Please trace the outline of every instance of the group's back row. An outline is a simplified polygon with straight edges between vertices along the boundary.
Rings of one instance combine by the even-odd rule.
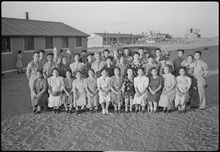
[[[103,50],[104,57],[101,57],[100,53],[91,54],[87,54],[87,51],[82,51],[80,56],[77,52],[74,56],[74,62],[70,64],[71,56],[63,56],[56,54],[51,53],[47,54],[47,62],[44,58],[45,53],[43,50],[34,53],[34,60],[28,64],[28,66],[26,74],[29,79],[29,84],[30,88],[32,88],[35,77],[31,76],[36,74],[37,70],[43,70],[43,78],[47,79],[52,76],[52,69],[57,68],[61,77],[66,78],[66,72],[69,68],[75,78],[76,71],[81,71],[83,77],[86,78],[89,76],[88,72],[91,68],[95,73],[96,78],[99,78],[103,69],[107,72],[107,76],[110,77],[114,76],[114,71],[115,67],[119,67],[121,76],[125,78],[127,74],[127,69],[132,69],[134,77],[138,76],[138,69],[143,68],[146,76],[152,76],[151,69],[156,67],[156,70],[161,77],[164,73],[164,68],[169,64],[170,70],[173,75],[177,77],[179,75],[179,71],[182,66],[186,68],[186,73],[192,76],[198,80],[197,83],[199,95],[201,100],[199,106],[203,110],[205,107],[204,89],[206,85],[205,80],[208,74],[208,67],[206,63],[200,60],[201,55],[200,51],[195,52],[194,55],[189,55],[186,60],[183,58],[184,50],[178,50],[178,56],[173,62],[169,58],[169,52],[166,52],[163,56],[161,50],[155,50],[156,54],[156,57],[152,56],[148,54],[144,54],[144,50],[142,49],[137,50],[133,55],[133,57],[129,56],[129,49],[124,49],[124,55],[119,55],[115,50],[113,56],[110,56],[109,50]],[[195,61],[193,60],[195,56]]]

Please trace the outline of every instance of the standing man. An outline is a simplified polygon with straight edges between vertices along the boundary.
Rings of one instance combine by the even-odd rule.
[[[54,55],[53,53],[49,53],[48,52],[47,57],[48,62],[45,63],[43,67],[43,75],[45,79],[50,78],[48,77],[52,76],[52,71],[56,66],[57,68],[57,65],[54,61],[53,59]]]
[[[184,50],[183,49],[179,49],[178,51],[177,49],[178,55],[178,56],[173,62],[174,69],[173,74],[176,78],[179,74],[179,70],[181,66],[182,61],[184,60],[183,56],[184,54]]]
[[[84,63],[84,64],[88,61],[87,58],[87,51],[86,50],[82,50],[81,53],[81,57],[79,61],[80,62]]]
[[[100,58],[100,54],[97,52],[95,52],[95,58],[96,60],[92,63],[91,67],[94,71],[96,75],[96,76],[98,79],[101,75],[101,70],[104,66],[106,64],[104,60],[103,62]]]
[[[143,48],[139,48],[138,52],[140,55],[140,61],[142,64],[146,62],[146,58],[144,53],[144,49]]]
[[[107,57],[110,56],[110,51],[107,49],[106,48],[103,52],[104,55],[103,60],[106,60]]]
[[[39,60],[41,63],[43,67],[46,62],[47,62],[45,58],[45,50],[39,50]]]
[[[202,110],[205,109],[206,105],[205,92],[205,88],[207,87],[206,80],[209,72],[208,67],[208,66],[205,62],[201,60],[201,51],[195,51],[194,54],[195,59],[194,66],[194,72],[193,74],[194,76],[197,80],[198,91],[200,100],[199,110],[200,109]]]

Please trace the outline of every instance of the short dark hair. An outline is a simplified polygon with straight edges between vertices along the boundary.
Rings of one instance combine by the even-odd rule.
[[[40,52],[37,51],[33,52],[33,54],[40,54],[38,53]]]
[[[149,55],[148,59],[149,58],[153,58],[154,60],[154,56],[153,55]]]
[[[140,53],[138,52],[134,52],[133,57],[136,53],[137,54],[140,56]]]
[[[143,67],[139,67],[137,70],[137,71],[141,69],[144,73],[145,71],[145,69]]]
[[[45,54],[45,50],[41,49],[40,51],[39,49],[39,53],[41,53]]]
[[[117,69],[118,69],[120,73],[121,71],[121,70],[117,65],[116,67],[115,65],[114,70]]]
[[[60,52],[61,54],[63,51],[63,49],[61,49]]]
[[[201,57],[202,52],[201,54],[201,51],[195,51],[194,54],[199,53]]]
[[[19,54],[23,51],[19,50],[18,53]]]
[[[194,56],[190,54],[190,55],[187,56],[187,57],[191,56],[193,60],[194,58]]]
[[[77,54],[80,58],[80,54],[79,53],[75,53],[74,56],[74,58]]]
[[[48,53],[47,56],[51,55],[51,56],[55,55],[52,53]]]
[[[138,50],[144,50],[144,48],[140,47],[142,48],[138,48]]]
[[[185,71],[186,71],[186,67],[182,66],[179,68],[179,72],[181,68],[182,69]]]
[[[158,68],[154,67],[153,68],[152,66],[151,71],[153,70],[157,70],[158,72]]]
[[[107,56],[105,60],[107,61],[107,59],[110,59],[112,62],[113,58],[110,56],[108,56],[108,58]]]
[[[85,52],[86,53],[88,52],[86,50],[82,50],[81,53]]]
[[[182,49],[178,49],[177,52],[182,52],[184,54],[185,51]]]
[[[107,49],[106,49],[102,52],[106,52],[110,53],[111,52]]]
[[[95,72],[91,67],[90,69],[89,67],[88,72],[91,71],[92,71],[94,75],[95,73]]]
[[[53,67],[52,72],[55,70],[57,70],[59,74],[59,71],[58,68],[54,68]]]
[[[121,55],[117,58],[120,59],[121,59],[121,57],[125,58],[125,56],[123,55]]]
[[[40,72],[42,76],[43,73],[43,70],[38,69],[36,72],[36,73],[39,72]]]
[[[161,53],[161,48],[160,50],[159,48],[155,50],[155,53],[158,49]]]

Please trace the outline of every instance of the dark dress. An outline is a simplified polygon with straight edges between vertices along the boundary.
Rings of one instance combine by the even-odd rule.
[[[66,72],[69,68],[70,71],[70,69],[68,65],[65,65],[61,63],[57,65],[57,67],[59,71],[59,76],[60,76],[64,78],[66,77]]]
[[[123,80],[123,85],[125,88],[124,95],[124,99],[129,98],[134,98],[135,91],[134,86],[134,78],[133,76],[132,81],[127,78],[129,77],[125,77],[124,82]]]
[[[47,81],[44,79],[37,79],[34,81],[33,88],[34,92],[37,94],[41,92],[42,90],[46,88],[45,92],[40,96],[36,98],[37,97],[33,97],[32,104],[32,106],[36,106],[37,105],[41,106],[41,107],[45,105],[46,102],[48,97],[47,88]]]
[[[163,78],[161,76],[157,76],[157,77],[155,80],[152,75],[150,78],[149,84],[149,88],[150,86],[152,91],[153,91],[157,89],[161,84],[162,87],[163,83]],[[162,89],[161,87],[160,91],[158,91],[154,96],[149,90],[148,99],[147,97],[148,102],[157,102],[158,104],[162,90]]]
[[[91,68],[92,63],[90,62],[86,62],[82,68],[82,72],[83,78],[88,78],[89,77],[88,72],[89,68],[90,70]]]
[[[112,77],[114,74],[114,69],[115,67],[116,66],[112,65],[109,67],[108,68],[106,64],[102,69],[106,69],[107,73],[108,73],[108,77]],[[101,69],[101,71],[102,71],[102,70]]]

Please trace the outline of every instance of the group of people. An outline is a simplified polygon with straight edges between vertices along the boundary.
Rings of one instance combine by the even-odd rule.
[[[67,55],[64,55],[61,50],[59,54],[55,47],[53,53],[47,53],[47,60],[44,59],[45,53],[44,49],[33,53],[33,60],[28,64],[26,74],[29,80],[29,84],[33,109],[33,113],[40,113],[43,106],[46,110],[48,107],[53,108],[55,113],[59,113],[61,105],[64,105],[66,112],[72,114],[75,107],[75,113],[78,114],[79,109],[89,108],[91,113],[97,111],[100,104],[104,115],[109,113],[109,105],[112,104],[116,113],[121,112],[121,106],[124,105],[126,112],[136,112],[140,111],[144,112],[146,106],[148,112],[156,113],[158,106],[163,108],[164,113],[170,112],[173,107],[177,107],[180,113],[185,113],[188,102],[190,107],[194,107],[202,109],[206,108],[205,89],[207,87],[206,80],[208,73],[208,67],[206,63],[201,60],[201,51],[195,51],[193,55],[188,55],[186,59],[183,58],[184,50],[177,50],[178,56],[173,62],[169,58],[169,52],[162,53],[160,49],[155,50],[156,55],[155,57],[148,52],[145,54],[143,48],[138,49],[131,57],[129,49],[124,49],[122,54],[115,50],[111,56],[109,49],[103,50],[103,58],[99,52],[92,54],[84,50],[80,53],[72,54],[67,52]]]

